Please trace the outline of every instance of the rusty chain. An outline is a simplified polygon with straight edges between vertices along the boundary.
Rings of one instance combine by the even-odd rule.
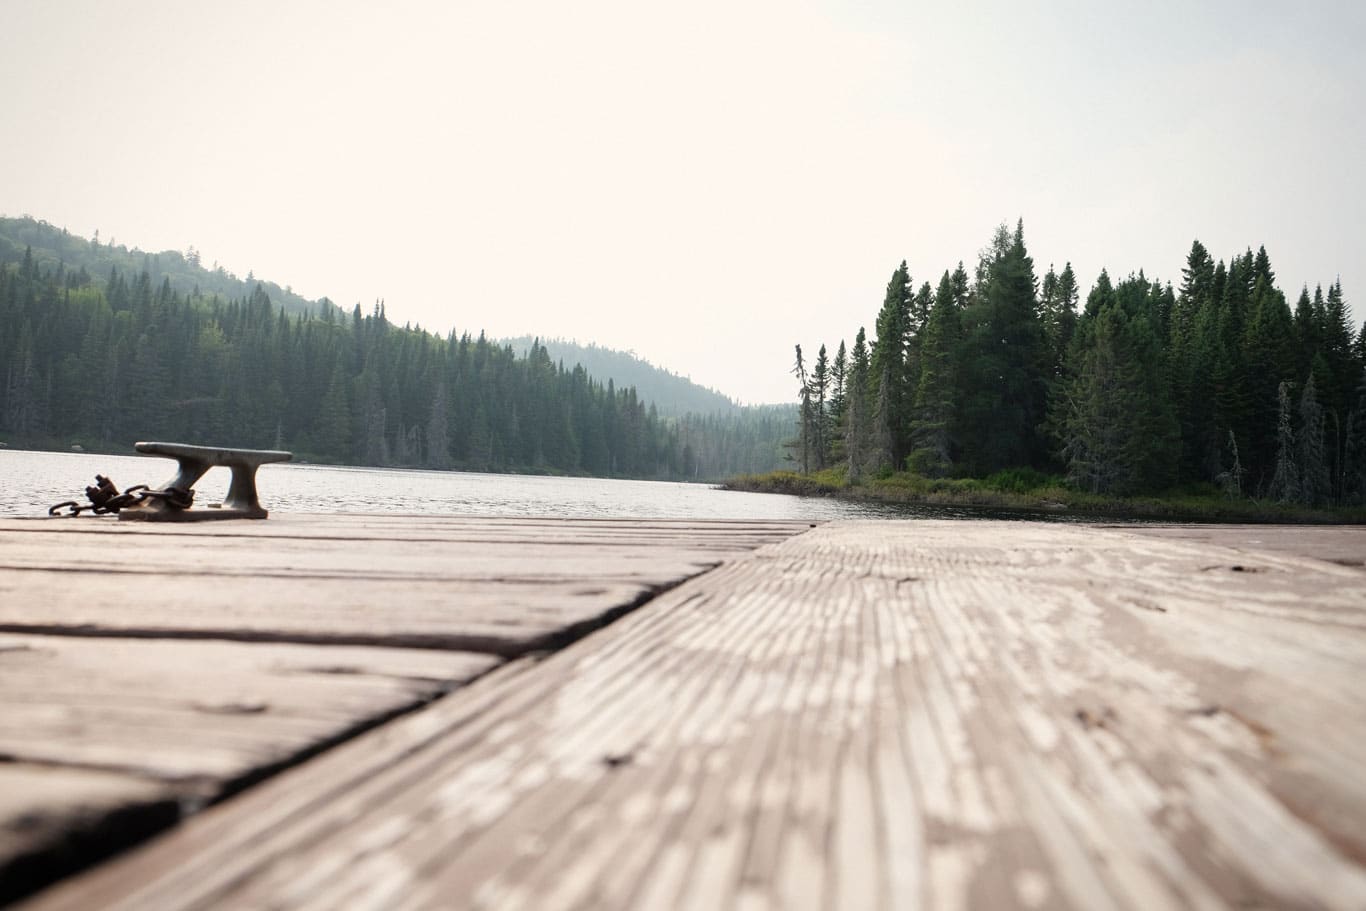
[[[187,509],[193,504],[194,490],[171,486],[160,490],[152,490],[146,484],[132,486],[121,493],[108,477],[96,474],[96,485],[85,487],[85,493],[90,504],[80,504],[73,500],[54,504],[48,511],[49,516],[77,517],[84,512],[90,512],[96,515],[116,514],[122,509],[137,505],[149,499],[160,499],[173,509]]]

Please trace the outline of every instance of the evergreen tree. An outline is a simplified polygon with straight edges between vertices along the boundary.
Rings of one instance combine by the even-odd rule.
[[[426,466],[437,469],[445,469],[451,466],[450,454],[449,410],[446,381],[438,376],[432,385],[433,392],[426,437],[427,446],[426,459]]]
[[[1090,344],[1072,350],[1081,361],[1071,368],[1072,379],[1066,384],[1062,425],[1064,440],[1062,455],[1072,482],[1097,493],[1128,494],[1143,490],[1160,490],[1175,481],[1175,465],[1179,448],[1179,427],[1171,410],[1160,343],[1152,312],[1147,309],[1147,283],[1140,276],[1125,283],[1086,320],[1085,332]]]
[[[845,342],[841,340],[831,367],[831,389],[830,408],[832,421],[839,422],[842,417],[845,408],[847,383],[849,372],[849,361]]]
[[[913,331],[911,282],[906,262],[902,260],[889,281],[883,303],[876,322],[877,335],[871,350],[871,391],[874,402],[871,457],[875,460],[875,467],[884,468],[898,464],[905,451],[904,442],[909,430],[907,418],[908,370],[908,350]]]
[[[1273,475],[1268,490],[1268,497],[1280,503],[1298,502],[1300,494],[1300,484],[1298,467],[1295,462],[1296,448],[1292,422],[1289,391],[1286,382],[1281,382],[1278,388],[1277,453]]]
[[[184,295],[158,273],[154,256],[130,279],[116,268],[94,283],[88,271],[42,266],[31,254],[26,261],[0,266],[0,435],[27,445],[130,445],[134,439],[159,436],[220,445],[289,448],[310,459],[506,470],[539,466],[562,471],[676,477],[683,463],[678,422],[662,418],[631,389],[609,392],[582,373],[551,362],[541,344],[529,358],[468,335],[441,339],[412,326],[392,327],[379,301],[368,315],[355,307],[351,320],[338,320],[331,305],[316,316],[288,316],[256,285],[240,300]],[[697,420],[691,426],[692,467],[718,479],[739,470],[764,471],[779,465],[782,417],[747,408],[723,426]]]
[[[318,413],[313,436],[313,445],[321,452],[332,454],[347,461],[351,458],[351,420],[347,389],[348,383],[342,366],[339,362],[333,370],[326,395],[323,399]]]
[[[830,386],[830,370],[826,347],[823,343],[818,350],[818,355],[811,372],[809,397],[812,405],[812,449],[814,465],[818,471],[829,465],[831,456],[831,432],[829,424],[828,401]]]
[[[795,442],[795,447],[799,457],[798,463],[803,474],[809,473],[811,464],[811,454],[814,435],[814,413],[809,378],[805,365],[801,345],[795,345],[795,362],[792,372],[799,381],[799,399],[800,405],[798,427],[798,436]]]
[[[1013,235],[1002,225],[979,268],[980,281],[975,300],[964,313],[964,342],[959,362],[962,366],[961,404],[963,409],[964,459],[971,472],[984,475],[1003,468],[1042,464],[1048,455],[1040,429],[1044,419],[1049,362],[1043,330],[1038,316],[1033,265],[1025,247],[1021,222]]]
[[[1319,351],[1321,343],[1321,324],[1306,286],[1302,290],[1295,307],[1293,318],[1297,351],[1295,370],[1297,376],[1303,376],[1309,371],[1313,356]]]
[[[1356,401],[1346,423],[1344,454],[1344,463],[1341,482],[1342,502],[1349,505],[1366,505],[1366,365],[1360,369],[1356,393]]]
[[[1245,457],[1259,486],[1270,475],[1275,458],[1277,444],[1273,431],[1277,418],[1277,383],[1294,378],[1296,351],[1292,316],[1283,295],[1269,284],[1270,264],[1263,248],[1254,262],[1253,271],[1257,275],[1234,371],[1240,378],[1236,382],[1241,414],[1245,416],[1245,431],[1238,436],[1245,441]]]
[[[911,470],[927,476],[943,476],[951,471],[955,461],[955,397],[957,378],[954,357],[959,348],[961,333],[960,309],[951,275],[946,271],[941,280],[930,315],[926,324],[921,345],[920,370],[914,402],[912,435],[913,447],[908,463]]]
[[[1323,411],[1318,401],[1314,379],[1312,372],[1306,380],[1299,405],[1300,427],[1298,437],[1299,501],[1305,505],[1318,506],[1328,505],[1332,497],[1332,486],[1328,464],[1324,450],[1324,424]]]
[[[871,370],[870,359],[864,328],[860,326],[852,349],[845,426],[845,447],[848,466],[848,476],[851,481],[857,481],[862,475],[867,462],[871,427],[871,409],[868,389]]]
[[[1062,379],[1063,367],[1071,337],[1075,330],[1077,316],[1076,311],[1079,295],[1074,273],[1069,261],[1061,274],[1056,274],[1051,265],[1042,283],[1039,308],[1041,322],[1047,346],[1050,367],[1049,376],[1054,381]]]
[[[845,342],[841,340],[830,369],[831,383],[831,391],[828,420],[831,439],[830,452],[830,459],[832,463],[843,459],[843,429],[845,425],[850,364]]]

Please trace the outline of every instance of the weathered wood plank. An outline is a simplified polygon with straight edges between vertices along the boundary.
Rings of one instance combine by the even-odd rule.
[[[551,543],[527,539],[514,542],[448,541],[437,539],[422,542],[369,539],[341,541],[315,538],[189,537],[147,536],[132,545],[126,540],[111,541],[109,536],[81,535],[62,540],[60,547],[31,535],[0,533],[1,568],[71,570],[82,572],[156,572],[172,568],[224,576],[286,575],[342,578],[415,579],[450,580],[490,578],[564,578],[653,579],[694,574],[715,566],[725,555],[741,552],[751,547],[694,548],[661,546],[639,542],[616,545]]]
[[[262,521],[162,526],[99,520],[0,520],[0,759],[15,769],[63,769],[84,787],[94,780],[118,784],[93,803],[77,788],[70,808],[54,797],[43,828],[5,842],[0,864],[29,884],[51,874],[53,857],[74,863],[115,820],[149,819],[147,808],[189,811],[486,672],[505,656],[558,647],[668,587],[725,559],[806,529],[806,523],[625,522],[292,516]],[[22,817],[0,817],[12,833]]]
[[[658,586],[636,582],[600,582],[588,577],[561,579],[408,580],[258,577],[253,579],[189,574],[140,573],[120,576],[114,586],[104,577],[46,571],[0,572],[0,631],[60,634],[199,638],[464,649],[510,656],[553,647],[635,605],[680,578],[661,574]],[[136,587],[137,601],[130,604],[129,587]]]
[[[1150,908],[1251,906],[1359,908],[1366,904],[1366,709],[1357,693],[1366,656],[1366,584],[1360,571],[1292,554],[1246,551],[1106,529],[1012,523],[880,522],[827,525],[687,583],[592,637],[537,664],[499,673],[244,794],[141,852],[46,894],[34,908],[265,906],[278,908],[953,907]]]
[[[259,537],[420,540],[536,540],[566,542],[601,540],[622,543],[659,539],[697,544],[704,541],[748,543],[774,541],[808,528],[814,523],[782,520],[577,518],[503,517],[373,514],[276,513],[266,522],[248,521],[189,525],[179,535],[174,526],[153,524],[141,526],[118,522],[115,517],[82,517],[78,519],[36,517],[28,518],[0,517],[0,531],[33,534],[122,534],[177,537]]]
[[[462,652],[395,649],[0,635],[0,814],[0,896],[17,892],[21,883],[41,882],[93,851],[121,847],[251,781],[446,692],[501,663],[495,656]]]
[[[70,868],[71,860],[97,858],[126,845],[130,839],[150,835],[174,822],[180,815],[179,799],[157,783],[109,772],[0,762],[0,905],[21,896],[31,885],[46,882]]]
[[[662,590],[734,556],[808,529],[807,523],[455,519],[440,517],[287,516],[265,522],[231,522],[168,526],[100,520],[0,521],[0,631],[56,634],[162,636],[475,649],[509,656],[557,645]]]
[[[287,762],[354,729],[426,701],[492,669],[501,660],[491,655],[451,651],[136,639],[100,639],[0,634],[0,754],[12,760],[111,770],[180,783],[213,796],[230,783]]]
[[[1124,526],[1124,530],[1130,533],[1156,537],[1210,543],[1251,554],[1268,552],[1287,553],[1356,568],[1366,567],[1366,528],[1353,529],[1334,526],[1202,525],[1138,525]]]

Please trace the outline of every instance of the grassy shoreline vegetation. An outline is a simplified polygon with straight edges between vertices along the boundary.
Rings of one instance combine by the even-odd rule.
[[[725,490],[833,498],[847,501],[1028,512],[1055,515],[1093,516],[1099,518],[1171,520],[1179,522],[1321,524],[1366,524],[1366,507],[1315,508],[1263,500],[1233,499],[1212,485],[1156,495],[1123,497],[1089,493],[1068,487],[1064,479],[1028,470],[999,472],[986,478],[928,478],[904,471],[850,482],[845,466],[806,474],[788,470],[738,475],[721,484]]]

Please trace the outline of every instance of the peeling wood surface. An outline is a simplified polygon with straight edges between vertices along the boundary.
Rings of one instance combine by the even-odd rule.
[[[1366,908],[1366,573],[1289,548],[1256,550],[1227,528],[1200,540],[1121,529],[1020,523],[883,522],[830,524],[746,556],[668,592],[620,621],[540,662],[520,661],[240,795],[136,853],[42,895],[34,909],[263,907],[284,908],[1113,908]],[[1361,529],[1335,529],[1335,547],[1366,549]]]
[[[122,846],[263,777],[454,689],[518,654],[560,646],[663,590],[735,556],[809,528],[806,523],[550,520],[293,515],[262,522],[224,522],[170,527],[103,520],[0,520],[0,903],[105,851]]]

